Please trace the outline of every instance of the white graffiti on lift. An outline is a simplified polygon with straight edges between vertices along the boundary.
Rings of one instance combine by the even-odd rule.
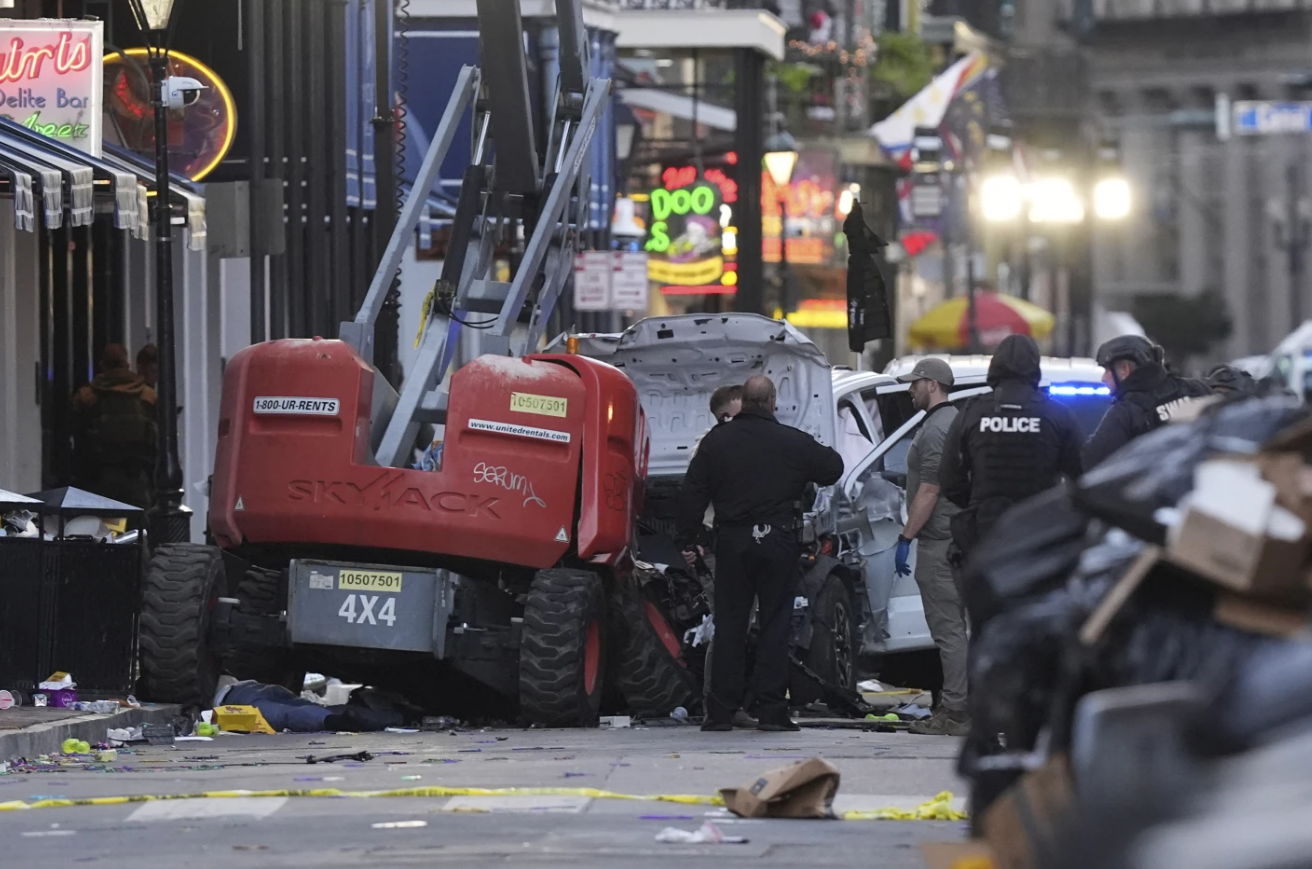
[[[523,507],[527,507],[531,502],[546,509],[547,505],[544,500],[536,495],[532,481],[523,475],[513,473],[503,466],[493,466],[480,462],[473,468],[474,483],[486,483],[496,485],[508,491],[515,492],[524,496]]]

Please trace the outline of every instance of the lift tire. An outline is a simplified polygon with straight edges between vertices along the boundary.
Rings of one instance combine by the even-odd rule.
[[[606,659],[606,613],[605,590],[600,577],[588,571],[569,569],[547,569],[537,573],[531,585],[525,604],[520,643],[519,692],[521,715],[528,723],[554,727],[591,727],[597,725],[605,681]]]
[[[224,662],[225,670],[236,678],[254,680],[265,684],[280,685],[298,695],[304,690],[305,669],[297,666],[290,649],[259,647],[239,647]],[[282,608],[279,586],[282,578],[281,572],[252,569],[246,572],[238,583],[235,597],[239,599],[243,610],[252,614],[276,617],[281,616]]]
[[[696,679],[680,659],[680,641],[658,607],[638,591],[619,591],[612,598],[612,627],[614,634],[612,665],[631,716],[638,718],[667,718],[678,706],[691,710],[698,697]]]
[[[210,650],[208,636],[210,618],[222,590],[224,578],[222,559],[218,548],[195,544],[167,544],[155,548],[147,569],[139,629],[141,695],[146,700],[207,708],[212,704],[222,670],[221,661]]]

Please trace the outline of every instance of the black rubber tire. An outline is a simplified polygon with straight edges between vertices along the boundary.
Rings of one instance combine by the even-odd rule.
[[[290,649],[259,647],[237,648],[224,662],[226,672],[238,679],[251,679],[265,684],[280,685],[298,695],[304,690],[305,669],[296,665]],[[235,596],[240,600],[242,610],[254,614],[278,617],[282,610],[279,586],[282,576],[277,572],[252,569],[246,572],[238,584]]]
[[[605,590],[600,577],[588,571],[568,569],[547,569],[536,574],[526,599],[521,634],[519,677],[520,716],[528,723],[552,727],[592,727],[597,725],[605,681],[607,649],[607,620]],[[595,625],[595,670],[590,685],[587,678],[588,639]]]
[[[858,643],[855,612],[848,589],[838,575],[830,574],[825,580],[811,610],[813,622],[812,640],[805,660],[809,668],[828,683],[854,691],[857,683],[857,663]]]
[[[802,656],[803,663],[826,683],[850,690],[856,690],[858,667],[857,659],[858,647],[855,612],[848,589],[838,574],[830,574],[824,581],[819,592],[809,606],[808,614],[812,622],[812,634],[809,647]],[[800,678],[796,672],[790,671],[790,703],[799,707],[824,699],[823,692],[810,680]]]
[[[194,544],[170,544],[156,547],[147,569],[140,622],[140,693],[144,700],[208,708],[212,704],[222,670],[221,663],[210,651],[207,633],[213,607],[223,590],[223,567],[218,548]]]
[[[691,712],[698,697],[697,680],[663,642],[647,611],[648,601],[637,591],[619,591],[612,598],[613,670],[630,715],[637,718],[667,718],[679,706]],[[664,619],[664,614],[657,611],[657,615]]]

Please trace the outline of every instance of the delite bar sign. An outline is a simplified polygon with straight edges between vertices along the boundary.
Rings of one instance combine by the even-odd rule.
[[[0,116],[99,158],[102,150],[103,23],[98,21],[25,20],[0,18]]]
[[[337,399],[304,397],[258,397],[254,399],[253,410],[256,414],[294,414],[336,416],[339,412],[340,403]]]

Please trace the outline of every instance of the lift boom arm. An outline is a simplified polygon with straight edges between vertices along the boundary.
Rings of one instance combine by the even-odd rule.
[[[375,455],[380,466],[395,466],[407,460],[420,424],[445,420],[445,397],[439,386],[470,332],[481,332],[480,349],[519,357],[536,349],[546,323],[572,271],[579,230],[587,214],[589,187],[586,165],[589,149],[610,92],[610,80],[590,77],[581,0],[556,0],[560,45],[560,71],[545,158],[538,157],[531,110],[519,0],[477,0],[481,66],[463,67],[357,318],[342,325],[340,335],[372,364],[376,321],[461,119],[474,102],[473,148],[463,178],[447,251],[418,353]],[[526,244],[510,283],[493,280],[495,242],[509,233],[513,241],[520,226]],[[528,322],[516,335],[525,314]]]

